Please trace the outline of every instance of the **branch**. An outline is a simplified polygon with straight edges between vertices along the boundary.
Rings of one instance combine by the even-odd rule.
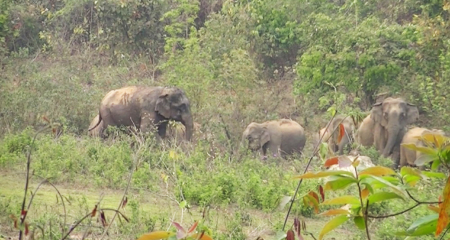
[[[303,179],[300,179],[298,183],[295,191],[293,196],[291,200],[291,204],[290,205],[287,213],[285,219],[282,230],[284,231],[291,211],[295,200],[296,195],[297,195]],[[314,156],[318,153],[320,144],[317,144],[314,148],[313,153],[309,159],[307,164],[304,170],[303,174],[305,174],[307,171],[311,163]],[[336,111],[332,118],[327,124],[325,132],[327,131],[331,124],[337,113],[337,111]],[[324,135],[324,134],[320,136],[319,137],[319,143],[321,143],[323,139]],[[327,140],[331,137],[331,133],[329,137]]]

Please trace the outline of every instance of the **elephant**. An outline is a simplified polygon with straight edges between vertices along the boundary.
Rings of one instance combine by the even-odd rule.
[[[253,151],[257,151],[259,150],[262,155],[262,159],[267,159],[268,149],[272,155],[272,156],[285,158],[287,155],[291,155],[295,153],[301,154],[306,142],[305,132],[303,127],[295,121],[286,119],[269,121],[262,123],[253,122],[249,124],[243,133],[243,141],[248,143],[248,148]]]
[[[357,142],[361,145],[367,147],[369,147],[373,145],[374,137],[373,129],[374,129],[375,122],[374,122],[369,114],[361,123],[355,135],[356,142]]]
[[[165,138],[167,125],[169,120],[181,122],[186,128],[185,137],[190,142],[193,132],[193,120],[190,108],[190,102],[184,91],[176,87],[155,87],[133,86],[129,86],[114,90],[106,94],[101,102],[99,112],[99,119],[96,125],[90,128],[89,131],[93,131],[103,120],[103,127],[100,133],[101,137],[105,137],[104,132],[108,126],[134,126],[145,134],[153,130],[157,130],[158,134],[156,135],[157,139]]]
[[[89,136],[94,137],[98,137],[103,130],[103,121],[102,121],[97,125],[99,119],[99,115],[96,115],[93,120],[92,120],[90,124],[89,129],[93,129],[88,132]]]
[[[374,137],[374,143],[377,150],[381,153],[383,157],[387,157],[391,156],[394,162],[393,168],[397,168],[400,160],[400,144],[406,131],[406,125],[411,124],[417,121],[419,116],[418,108],[415,105],[411,104],[400,98],[394,98],[388,97],[383,102],[375,103],[372,108],[370,115],[374,123],[373,133]]]
[[[414,144],[417,146],[424,146],[424,144],[421,139],[418,139],[425,133],[436,133],[441,135],[445,135],[443,131],[441,130],[434,129],[430,130],[425,128],[414,127],[414,128],[409,129],[403,137],[401,144],[402,142],[402,144],[400,148],[400,167],[408,165],[412,166],[416,166],[415,161],[422,156],[422,153],[405,147],[404,148],[403,144]],[[423,165],[419,168],[423,169]]]
[[[350,145],[353,140],[353,132],[355,128],[353,121],[350,117],[342,116],[344,115],[338,115],[330,122],[327,130],[327,127],[320,129],[319,133],[315,133],[314,140],[315,144],[320,144],[320,138],[323,134],[322,141],[326,141],[328,138],[328,147],[329,153],[333,154],[337,152],[341,156],[344,152],[344,148]],[[339,126],[341,123],[344,127],[344,135],[339,143]]]
[[[341,156],[344,152],[344,148],[347,147],[349,148],[348,152],[350,151],[350,147],[351,143],[353,140],[353,134],[355,127],[353,120],[353,119],[348,116],[339,115],[334,118],[330,124],[329,128],[329,132],[333,135],[329,138],[329,146],[333,152],[338,152]],[[339,125],[342,124],[344,128],[344,134],[341,139],[342,140],[338,141],[339,139],[340,129]]]

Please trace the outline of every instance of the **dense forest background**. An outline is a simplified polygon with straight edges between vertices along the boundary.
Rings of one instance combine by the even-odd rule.
[[[449,50],[450,32],[449,19],[450,1],[358,1],[334,1],[204,0],[107,0],[103,1],[85,0],[0,0],[0,20],[1,88],[0,99],[1,133],[14,132],[30,125],[38,126],[43,116],[62,122],[70,132],[83,134],[96,112],[102,96],[109,90],[131,84],[150,85],[176,85],[186,90],[191,99],[196,121],[221,131],[228,129],[230,138],[238,137],[249,121],[286,117],[295,119],[313,131],[327,120],[324,114],[337,110],[344,113],[368,111],[379,95],[402,97],[419,107],[421,119],[417,124],[448,129],[448,112],[450,60]],[[319,121],[312,120],[319,115]]]

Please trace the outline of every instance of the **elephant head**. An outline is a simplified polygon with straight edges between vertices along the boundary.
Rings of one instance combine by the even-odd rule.
[[[248,148],[252,150],[252,151],[256,151],[262,148],[266,143],[270,141],[270,133],[269,133],[267,128],[264,124],[260,124],[253,122],[251,123],[250,123],[246,129],[243,134],[243,139],[244,141],[248,141]]]
[[[193,121],[190,109],[190,103],[183,90],[175,87],[171,88],[164,88],[160,94],[156,102],[155,111],[159,114],[165,118],[181,122],[185,126],[186,130],[186,138],[188,141],[191,139],[193,132]]]
[[[415,105],[408,103],[401,99],[397,98],[393,98],[389,97],[382,102],[376,103],[374,104],[370,115],[372,119],[375,123],[380,125],[384,131],[385,137],[384,135],[385,141],[384,149],[379,149],[384,157],[388,157],[393,150],[394,146],[400,142],[403,136],[405,129],[406,125],[416,122],[419,116],[418,109]]]

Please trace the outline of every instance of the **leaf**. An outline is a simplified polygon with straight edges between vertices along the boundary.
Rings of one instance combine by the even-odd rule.
[[[100,216],[101,222],[103,227],[106,227],[108,225],[106,219],[104,211],[100,211]]]
[[[192,238],[198,240],[214,240],[211,237],[203,232],[202,233],[198,234],[200,233],[195,233],[191,235]]]
[[[360,204],[360,203],[359,199],[353,196],[347,195],[348,196],[335,197],[337,198],[327,200],[322,203],[324,205],[337,205],[354,204]]]
[[[368,188],[367,187],[362,190],[361,191],[361,195],[362,199],[365,199],[369,196],[370,192]]]
[[[435,234],[436,237],[446,228],[449,222],[450,206],[450,177],[449,177],[443,191],[443,202],[440,208],[439,215],[439,217]]]
[[[394,185],[388,181],[380,177],[375,176],[371,176],[371,178],[373,178],[377,181],[381,183],[386,186],[390,187],[393,190],[398,194],[403,197],[405,196],[405,194],[403,190],[397,186]]]
[[[192,233],[196,228],[198,224],[198,221],[196,221],[191,227],[188,231],[188,233]]]
[[[95,205],[95,206],[91,213],[91,217],[95,217],[97,210],[97,205]]]
[[[339,171],[324,171],[316,173],[310,172],[307,173],[299,176],[295,176],[294,178],[306,179],[319,178],[331,176],[336,175],[345,175],[352,176],[353,178],[353,174],[351,172],[338,170]]]
[[[406,175],[404,178],[405,183],[410,185],[411,186],[415,186],[415,185],[421,178],[417,176],[410,175]]]
[[[177,229],[177,234],[176,232],[177,239],[181,239],[186,237],[187,235],[186,231],[185,230],[180,224],[176,222],[172,222],[172,223]]]
[[[426,147],[418,146],[412,143],[404,143],[400,145],[402,146],[409,149],[420,152],[425,154],[429,154],[431,155],[436,153],[436,150],[433,149],[429,147]]]
[[[413,231],[417,228],[421,226],[437,220],[439,215],[437,214],[433,214],[429,215],[422,217],[418,219],[414,222],[411,225],[406,231],[409,232]]]
[[[435,147],[439,149],[445,143],[448,138],[438,133],[430,132],[426,132],[428,133],[423,133],[421,137],[424,142],[432,143]]]
[[[308,194],[312,197],[318,202],[319,202],[319,196],[317,195],[318,194],[313,191],[310,191]]]
[[[327,190],[337,190],[345,188],[351,184],[353,183],[357,183],[357,180],[353,178],[345,177],[347,176],[344,176],[340,177],[336,180],[330,181],[326,181],[324,189]]]
[[[309,193],[303,197],[303,202],[304,200],[305,205],[308,205],[314,208],[316,215],[319,211],[319,207],[318,198],[316,198],[310,194]]]
[[[179,204],[179,207],[183,209],[184,208],[187,206],[187,201],[183,200],[185,201],[181,201]]]
[[[378,202],[391,199],[400,199],[404,200],[405,199],[401,196],[393,192],[378,192],[371,195],[370,195],[368,199],[370,204],[377,202]]]
[[[321,195],[322,201],[322,203],[325,199],[325,196],[323,187],[320,185],[319,186],[319,194]]]
[[[352,163],[351,165],[356,168],[357,167],[359,166],[360,162],[360,160],[356,158]]]
[[[360,216],[356,216],[355,218],[354,216],[354,220],[353,218],[355,224],[359,229],[364,230],[365,228],[366,227],[364,218]]]
[[[325,167],[327,168],[337,164],[339,163],[339,158],[337,157],[332,157],[334,158],[330,158],[325,161],[324,166]]]
[[[428,164],[428,163],[433,161],[437,159],[438,159],[437,155],[433,154],[434,155],[426,154],[421,154],[414,162],[414,164],[418,166],[422,166]]]
[[[331,209],[329,210],[324,212],[318,215],[328,216],[341,215],[347,215],[351,213],[348,210],[344,209]]]
[[[345,129],[343,124],[341,124],[343,123],[339,124],[339,132],[338,139],[337,143],[339,144],[344,136],[345,136]]]
[[[26,222],[24,222],[25,227],[25,231],[23,232],[25,232],[25,236],[27,236],[29,233],[29,224]]]
[[[323,239],[323,236],[339,226],[348,220],[348,217],[344,215],[342,215],[334,218],[325,224],[325,225],[321,231],[319,236],[319,240]]]
[[[420,173],[417,169],[407,166],[405,166],[401,168],[400,173],[402,177],[406,176],[407,175],[419,176],[420,178]]]
[[[138,238],[137,240],[155,240],[166,239],[176,234],[172,233],[174,232],[164,231],[157,231],[153,232],[150,233],[146,234],[145,234]]]
[[[286,240],[295,240],[295,235],[293,230],[291,228],[289,231],[288,229],[286,236]]]
[[[417,220],[405,231],[396,233],[396,235],[403,236],[418,236],[427,235],[433,233],[436,229],[438,214],[433,214],[421,218]]]
[[[283,196],[281,200],[280,201],[279,206],[278,204],[278,209],[281,210],[286,206],[286,204],[290,202],[292,198],[293,197],[287,196]]]
[[[359,173],[359,176],[366,175],[380,176],[389,175],[394,175],[395,173],[396,172],[391,169],[386,167],[380,166],[373,166],[375,167],[370,167],[363,170]]]
[[[433,172],[423,171],[420,173],[428,177],[433,178],[439,178],[443,179],[447,176],[443,173],[437,172]]]

